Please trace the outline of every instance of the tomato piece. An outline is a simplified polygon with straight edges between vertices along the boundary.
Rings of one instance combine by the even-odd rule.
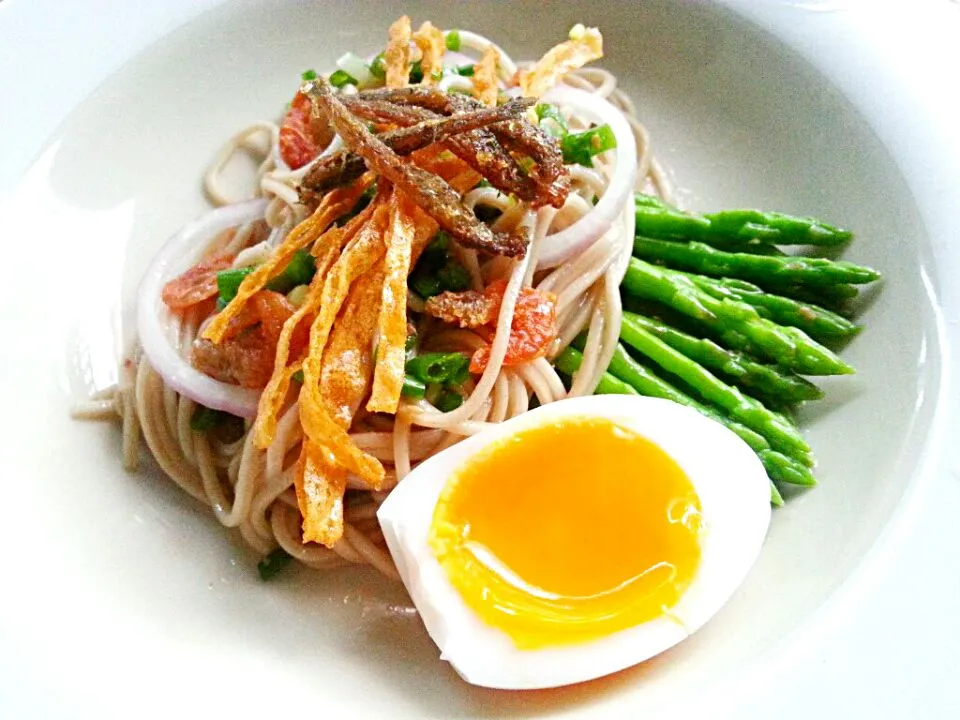
[[[165,284],[161,292],[161,299],[172,311],[181,312],[197,304],[216,296],[218,292],[217,281],[217,273],[230,267],[233,261],[233,255],[222,255],[200,263],[192,267],[182,274]]]
[[[503,365],[509,367],[529,362],[545,355],[557,333],[556,296],[552,293],[526,287],[521,290],[516,304]],[[488,364],[490,355],[490,346],[477,349],[471,359],[470,372],[476,374],[482,373]],[[493,294],[499,293],[498,311],[507,283],[493,283],[484,291]],[[491,326],[491,338],[494,330]]]
[[[237,317],[231,320],[221,342],[216,344],[204,339],[197,340],[193,348],[192,363],[197,369],[215,379],[240,386],[259,389],[265,387],[273,372],[278,339],[283,325],[292,315],[295,309],[283,295],[272,291],[264,290],[255,294]],[[307,345],[310,323],[301,322],[291,340],[291,356],[297,357]]]
[[[332,139],[333,133],[328,124],[313,116],[313,107],[308,97],[299,92],[294,97],[279,129],[279,146],[281,157],[290,168],[295,170],[307,164],[319,155]]]

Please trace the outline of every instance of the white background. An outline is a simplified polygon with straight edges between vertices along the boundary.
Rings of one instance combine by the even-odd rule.
[[[919,718],[960,718],[960,694],[954,689],[960,676],[960,455],[952,428],[946,435],[947,454],[928,473],[866,563],[814,626],[762,662],[760,674],[744,678],[721,698],[712,697],[700,716],[710,718]],[[787,25],[774,2],[729,2],[733,7],[773,30],[828,75],[874,121],[875,129],[897,157],[904,155],[892,128],[912,118],[928,127],[929,148],[911,148],[912,164],[902,168],[917,195],[945,277],[960,277],[960,84],[960,6],[948,0],[888,2],[798,2],[816,9],[801,25]],[[46,137],[81,98],[137,51],[220,0],[166,0],[162,2],[6,0],[0,4],[0,131],[7,136]],[[38,143],[5,143],[0,164],[0,201],[8,193],[35,155]],[[891,81],[886,94],[857,83],[858,56],[870,49],[887,58],[884,69]],[[44,716],[51,707],[70,707],[36,697],[17,712]],[[960,308],[957,286],[940,288],[944,308]],[[15,677],[16,660],[0,647],[0,672]],[[956,346],[958,318],[948,311],[945,320],[951,346]],[[857,22],[836,22],[835,6],[842,6]],[[27,702],[31,689],[24,685],[14,702]],[[957,392],[950,390],[950,405],[957,407]]]

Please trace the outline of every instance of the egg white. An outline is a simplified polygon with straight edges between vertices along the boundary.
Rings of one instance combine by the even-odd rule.
[[[394,489],[377,514],[400,575],[442,657],[468,682],[482,686],[505,689],[547,688],[589,680],[635,665],[677,644],[702,626],[723,606],[742,582],[758,555],[770,522],[770,489],[766,471],[752,450],[734,433],[690,408],[666,400],[636,396],[601,395],[559,401],[538,408],[467,439],[422,463]],[[454,470],[486,445],[518,432],[569,417],[602,417],[628,428],[658,445],[684,470],[698,495],[702,506],[701,559],[691,584],[675,606],[658,618],[592,641],[532,650],[519,650],[508,635],[478,618],[451,584],[428,546],[429,529],[439,496]]]

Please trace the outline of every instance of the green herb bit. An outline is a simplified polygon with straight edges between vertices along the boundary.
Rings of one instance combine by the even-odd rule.
[[[445,38],[446,49],[455,52],[460,50],[461,46],[461,39],[459,31],[455,29],[447,32]]]
[[[282,272],[268,283],[266,287],[271,290],[286,294],[299,285],[309,285],[316,271],[316,265],[314,257],[306,250],[301,249],[296,252]]]
[[[412,63],[409,75],[409,82],[412,84],[418,84],[422,82],[423,76],[422,64],[421,60],[417,60]]]
[[[437,352],[423,354],[407,360],[406,367],[407,374],[425,384],[438,383],[462,384],[469,376],[469,359],[466,354],[457,352],[446,353]]]
[[[336,88],[342,88],[349,84],[358,85],[358,81],[346,72],[342,70],[338,69],[331,74],[329,78],[329,83]]]
[[[565,120],[558,110],[554,105],[547,103],[540,103],[534,108],[541,127],[549,134],[555,137],[562,138],[569,134],[569,129]]]
[[[371,62],[369,68],[371,75],[380,80],[384,80],[386,76],[386,70],[384,53],[380,52]]]
[[[253,271],[254,267],[244,267],[225,270],[217,273],[217,285],[220,299],[225,305],[234,299],[244,278]]]
[[[198,405],[193,414],[190,421],[190,427],[192,431],[204,433],[208,432],[218,426],[225,420],[228,415],[227,413],[200,405]]]
[[[438,410],[445,413],[454,411],[462,405],[464,401],[463,396],[457,392],[446,390],[441,393],[435,400],[434,405]]]
[[[473,77],[475,72],[475,66],[471,64],[466,65],[457,66],[454,70],[456,74],[465,77]]]
[[[408,374],[404,378],[401,392],[403,396],[419,399],[424,397],[426,393],[426,384]]]
[[[300,384],[304,384],[304,371],[301,369],[295,372],[292,376],[292,380]]]
[[[564,163],[569,164],[575,163],[588,167],[593,167],[592,158],[601,153],[614,148],[617,146],[615,135],[609,125],[605,124],[580,133],[568,134],[561,139],[561,149],[563,153]]]
[[[305,82],[315,80],[318,76],[315,70],[309,69],[304,71],[301,75],[301,79]]]
[[[281,548],[276,548],[258,562],[257,566],[260,578],[264,581],[268,581],[272,579],[282,571],[290,562],[293,557]]]

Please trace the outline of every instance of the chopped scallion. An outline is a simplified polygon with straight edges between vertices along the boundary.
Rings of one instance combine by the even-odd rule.
[[[535,106],[535,112],[541,127],[549,134],[555,137],[561,138],[569,134],[569,130],[566,121],[554,105],[547,103],[541,103]]]
[[[386,76],[385,58],[383,53],[379,53],[371,62],[369,68],[371,75],[380,80],[384,80]]]
[[[304,383],[304,373],[302,369],[298,370],[291,376],[293,381],[302,384]]]
[[[271,290],[286,294],[299,285],[308,285],[316,272],[316,265],[314,257],[306,250],[301,249],[296,252],[282,272],[268,283],[266,287]]]
[[[316,79],[318,75],[314,69],[309,69],[304,71],[301,75],[302,81],[306,82],[307,81],[311,81]]]
[[[437,383],[443,383],[462,384],[469,376],[469,357],[463,353],[454,352],[448,353],[437,352],[419,355],[407,361],[406,366],[406,371],[408,375],[426,384]]]
[[[616,147],[616,138],[609,125],[605,124],[580,133],[570,134],[563,137],[560,142],[565,164],[570,164],[574,163],[589,167],[593,166],[592,158],[596,155]]]
[[[258,562],[258,570],[261,580],[266,581],[270,580],[282,571],[290,562],[293,557],[281,548],[276,548]]]
[[[426,385],[421,381],[408,375],[405,375],[401,391],[403,396],[415,398],[423,398],[426,393]]]
[[[445,413],[454,411],[462,405],[464,400],[463,396],[456,392],[447,390],[441,393],[435,400],[434,405],[438,410]]]
[[[461,46],[461,40],[459,30],[451,30],[446,33],[445,42],[447,50],[453,51],[455,52],[460,50]]]
[[[331,74],[329,78],[330,84],[336,88],[342,88],[349,84],[356,85],[358,84],[356,79],[346,72],[342,70],[338,69]]]
[[[217,286],[220,300],[225,304],[233,300],[237,293],[240,285],[245,277],[253,271],[253,267],[246,267],[242,268],[232,268],[217,273]]]

